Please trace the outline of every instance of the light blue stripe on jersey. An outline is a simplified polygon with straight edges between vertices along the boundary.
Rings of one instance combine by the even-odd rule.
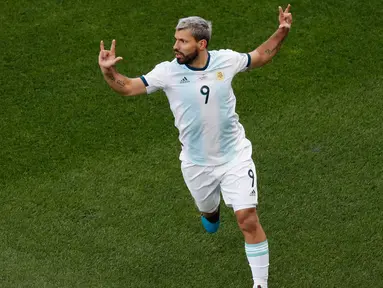
[[[232,132],[237,130],[235,124],[234,119],[227,117],[234,114],[229,110],[234,109],[232,101],[236,101],[232,98],[229,102],[230,92],[230,88],[223,86],[225,85],[221,85],[216,88],[220,90],[216,92],[220,97],[220,153],[226,156],[225,162],[232,160],[235,156],[235,147],[236,135]]]
[[[204,165],[206,157],[205,152],[202,134],[202,118],[199,105],[200,105],[195,96],[193,89],[189,89],[191,95],[183,95],[184,101],[182,105],[183,109],[180,115],[182,115],[180,121],[184,125],[191,127],[193,129],[187,129],[188,133],[185,137],[184,142],[184,146],[188,147],[187,155],[190,160],[195,163],[199,163],[200,165]],[[185,93],[189,92],[183,91]]]

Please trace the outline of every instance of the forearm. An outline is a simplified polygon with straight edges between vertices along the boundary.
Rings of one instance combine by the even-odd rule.
[[[277,54],[280,49],[285,38],[287,37],[289,30],[288,28],[282,27],[283,28],[278,28],[278,29],[269,39],[259,46],[256,50],[260,56],[261,62],[259,66],[262,66],[266,64],[271,61],[272,58]]]
[[[103,69],[101,70],[103,74],[104,78],[110,87],[116,92],[123,95],[127,95],[129,94],[129,90],[131,79],[123,75],[118,73],[115,68],[116,67],[112,67],[108,69]]]

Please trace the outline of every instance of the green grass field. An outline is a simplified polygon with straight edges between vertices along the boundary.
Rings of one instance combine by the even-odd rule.
[[[179,18],[196,14],[213,21],[213,36],[210,49],[227,48],[242,52],[252,51],[277,29],[278,5],[286,6],[288,2],[260,1],[124,1],[5,0],[0,3],[1,74],[0,83],[0,287],[152,287],[179,288],[252,287],[251,275],[245,255],[243,239],[231,210],[225,207],[222,212],[222,227],[216,235],[209,235],[204,232],[180,171],[178,134],[165,95],[161,92],[146,96],[124,98],[114,93],[104,81],[97,64],[100,39],[109,46],[112,39],[117,39],[117,54],[125,59],[118,67],[121,73],[134,77],[147,73],[158,63],[172,58],[174,28]],[[270,287],[375,287],[383,287],[383,116],[383,11],[381,1],[329,1],[292,0],[293,28],[280,52],[268,66],[237,76],[233,86],[237,97],[237,110],[248,137],[252,141],[260,194],[259,212],[270,246]]]

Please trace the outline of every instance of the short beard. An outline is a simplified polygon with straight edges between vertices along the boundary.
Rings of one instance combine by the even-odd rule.
[[[185,57],[183,59],[177,58],[177,60],[178,64],[185,64],[189,65],[190,64],[197,58],[199,54],[197,50],[196,51],[186,56],[187,55],[181,54]]]

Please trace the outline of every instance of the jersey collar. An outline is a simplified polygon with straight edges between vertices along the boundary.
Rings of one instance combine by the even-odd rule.
[[[185,64],[186,67],[191,70],[196,71],[202,71],[206,70],[209,65],[210,59],[210,54],[208,51],[208,58],[205,66],[201,68],[198,68],[192,67],[187,64]]]

